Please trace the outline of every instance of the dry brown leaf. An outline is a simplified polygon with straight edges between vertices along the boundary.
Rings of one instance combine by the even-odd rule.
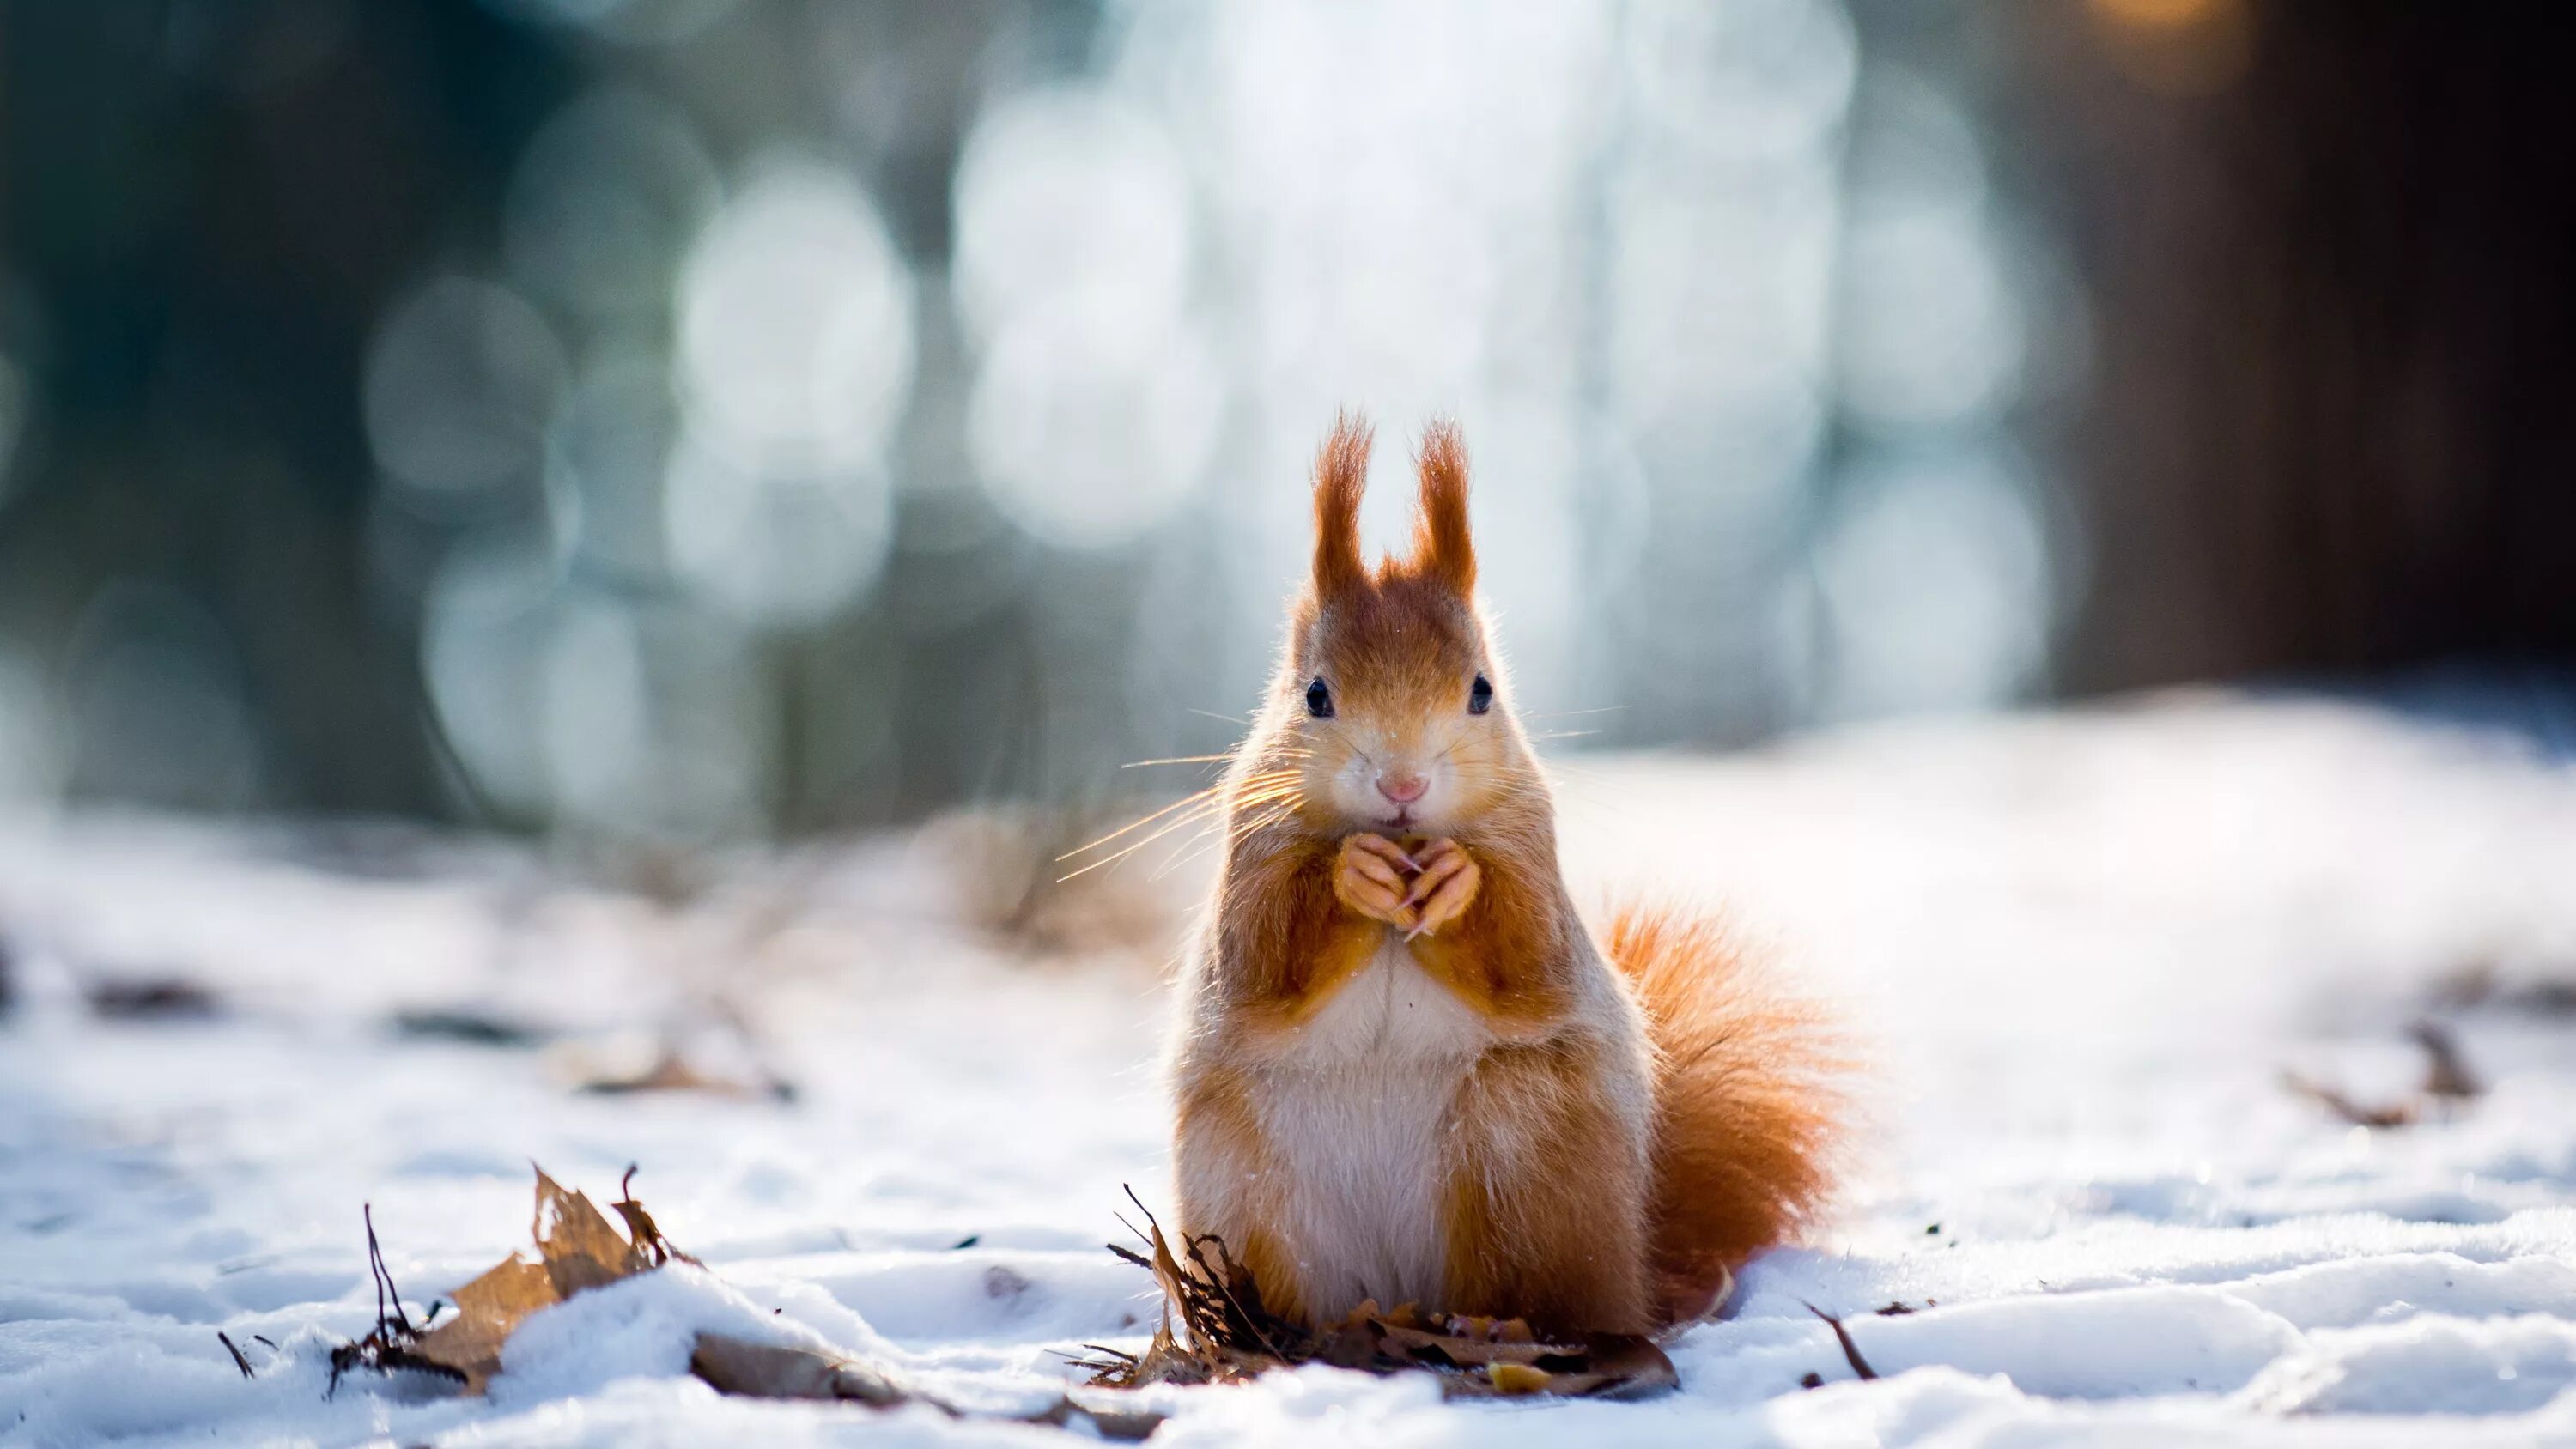
[[[691,1359],[691,1372],[724,1394],[770,1399],[855,1401],[887,1408],[908,1401],[912,1396],[888,1375],[870,1366],[809,1349],[763,1344],[723,1335],[700,1334]]]
[[[510,1335],[529,1315],[592,1288],[655,1269],[674,1259],[695,1263],[667,1242],[650,1214],[632,1195],[630,1166],[615,1206],[630,1230],[623,1236],[585,1194],[565,1188],[538,1167],[531,1232],[538,1257],[511,1256],[454,1293],[455,1316],[426,1331],[405,1316],[368,1218],[370,1268],[378,1285],[378,1323],[367,1337],[333,1352],[333,1387],[350,1367],[416,1370],[460,1380],[466,1393],[481,1394],[500,1367],[501,1352]],[[691,1372],[724,1393],[763,1398],[844,1401],[880,1408],[918,1402],[956,1418],[967,1416],[953,1405],[909,1390],[886,1371],[838,1355],[703,1333],[693,1343]],[[1055,1427],[1085,1427],[1105,1439],[1143,1440],[1163,1419],[1156,1413],[1076,1402],[1066,1395],[1039,1411],[1006,1420]],[[249,1363],[234,1349],[235,1362],[247,1376]]]
[[[502,1346],[521,1321],[538,1310],[654,1266],[647,1254],[619,1233],[582,1192],[568,1190],[538,1168],[531,1234],[540,1257],[533,1262],[516,1253],[452,1294],[457,1313],[446,1323],[426,1332],[412,1348],[419,1357],[464,1374],[468,1393],[480,1393],[498,1368]]]
[[[1541,1358],[1580,1351],[1563,1346],[1538,1342],[1526,1336],[1516,1341],[1502,1341],[1477,1333],[1445,1333],[1409,1329],[1381,1323],[1376,1325],[1380,1343],[1390,1350],[1426,1362],[1445,1360],[1462,1368],[1500,1364],[1535,1365]]]
[[[615,1281],[654,1266],[649,1257],[626,1239],[582,1192],[566,1190],[539,1168],[532,1236],[558,1296],[562,1298]]]
[[[918,1402],[953,1417],[969,1417],[952,1405],[908,1389],[887,1373],[869,1365],[810,1348],[765,1344],[718,1334],[700,1334],[694,1345],[690,1371],[722,1393],[754,1398],[856,1402],[880,1409]],[[1017,1422],[1060,1427],[1085,1424],[1107,1440],[1144,1440],[1163,1420],[1164,1415],[1077,1402],[1066,1395],[1039,1412],[1015,1417]]]
[[[1678,1388],[1677,1370],[1664,1350],[1650,1338],[1635,1336],[1595,1338],[1587,1343],[1588,1374],[1554,1373],[1550,1391],[1557,1394],[1623,1400],[1650,1398]]]
[[[1175,1249],[1151,1213],[1137,1203],[1146,1220],[1144,1254],[1113,1244],[1111,1251],[1151,1272],[1165,1296],[1165,1317],[1142,1355],[1094,1346],[1094,1385],[1127,1389],[1157,1383],[1197,1384],[1242,1381],[1276,1367],[1317,1362],[1381,1374],[1420,1369],[1436,1373],[1448,1397],[1484,1397],[1539,1392],[1571,1396],[1646,1397],[1677,1386],[1670,1360],[1650,1338],[1602,1335],[1571,1343],[1541,1343],[1524,1320],[1458,1316],[1429,1326],[1412,1303],[1385,1314],[1368,1301],[1344,1321],[1316,1332],[1266,1310],[1252,1277],[1214,1236],[1192,1238]]]
[[[519,1322],[535,1311],[561,1301],[544,1266],[514,1254],[453,1294],[456,1312],[447,1322],[429,1330],[411,1347],[414,1355],[464,1375],[467,1393],[481,1394],[492,1375],[498,1372],[500,1349]]]
[[[381,1306],[376,1331],[334,1358],[375,1367],[419,1367],[461,1376],[467,1393],[481,1393],[500,1366],[500,1351],[510,1335],[527,1316],[577,1294],[653,1268],[675,1255],[652,1228],[651,1219],[630,1196],[619,1206],[630,1224],[639,1224],[633,1241],[622,1235],[583,1193],[568,1190],[537,1167],[531,1234],[539,1257],[532,1261],[516,1252],[451,1295],[456,1311],[446,1322],[422,1332],[400,1316],[398,1297],[389,1316]],[[370,1227],[371,1262],[377,1261]]]
[[[795,1092],[788,1083],[775,1079],[754,1083],[716,1075],[703,1070],[676,1049],[664,1049],[644,1070],[619,1072],[603,1068],[578,1073],[577,1089],[589,1094],[612,1095],[664,1092],[695,1092],[748,1099],[762,1098],[791,1100]]]

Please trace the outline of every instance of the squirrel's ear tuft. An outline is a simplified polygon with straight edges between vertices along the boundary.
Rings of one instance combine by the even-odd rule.
[[[1318,597],[1329,598],[1363,587],[1367,581],[1359,546],[1359,513],[1374,430],[1359,418],[1342,413],[1319,451],[1315,462],[1314,503],[1316,529],[1313,580]]]
[[[1413,568],[1440,580],[1462,597],[1472,594],[1476,571],[1468,514],[1468,464],[1462,436],[1454,421],[1434,421],[1425,431],[1418,456],[1420,507],[1415,534]]]

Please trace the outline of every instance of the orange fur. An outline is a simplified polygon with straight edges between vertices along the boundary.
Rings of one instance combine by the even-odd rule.
[[[1542,859],[1533,852],[1515,852],[1509,842],[1490,842],[1482,853],[1485,883],[1456,924],[1413,943],[1412,956],[1421,969],[1495,1022],[1499,1030],[1540,1025],[1563,1015],[1568,990],[1553,965],[1572,954],[1567,932],[1580,933],[1582,926],[1547,890],[1555,881],[1552,843]]]
[[[1469,527],[1467,461],[1462,434],[1453,422],[1437,421],[1426,429],[1418,456],[1420,500],[1414,555],[1462,598],[1473,591],[1476,568]]]
[[[1316,456],[1314,501],[1316,536],[1313,575],[1318,594],[1331,597],[1352,593],[1364,585],[1366,573],[1359,548],[1358,518],[1374,431],[1362,421],[1341,415]]]
[[[1621,915],[1604,954],[1570,902],[1557,859],[1553,806],[1475,601],[1465,448],[1453,426],[1428,429],[1419,456],[1420,503],[1411,553],[1364,568],[1356,529],[1371,434],[1343,417],[1317,456],[1315,553],[1269,695],[1223,786],[1227,840],[1215,900],[1193,958],[1176,1057],[1175,1159],[1182,1230],[1219,1235],[1252,1270],[1267,1302],[1292,1316],[1330,1320],[1367,1297],[1452,1311],[1523,1315],[1554,1331],[1634,1331],[1700,1311],[1725,1271],[1805,1220],[1823,1191],[1834,1100],[1819,1087],[1796,1013],[1765,1002],[1709,927],[1674,915]],[[1472,709],[1479,677],[1491,683],[1491,709]],[[1419,782],[1418,799],[1387,794],[1400,779]]]
[[[1758,980],[1715,918],[1631,903],[1613,914],[1604,949],[1643,1004],[1658,1054],[1651,1248],[1666,1314],[1680,1320],[1705,1312],[1733,1269],[1761,1248],[1783,1241],[1810,1221],[1831,1186],[1831,1159],[1843,1107],[1832,1080],[1843,1065],[1816,1010],[1781,995]]]
[[[1356,972],[1374,943],[1376,932],[1341,904],[1332,874],[1334,851],[1310,843],[1305,847],[1244,853],[1240,888],[1253,898],[1243,908],[1223,913],[1241,974],[1236,981],[1242,1006],[1276,1029],[1292,1028]]]
[[[1269,1309],[1293,1320],[1308,1312],[1296,1293],[1295,1274],[1275,1232],[1266,1225],[1280,1217],[1278,1193],[1269,1190],[1275,1168],[1259,1128],[1245,1078],[1238,1072],[1215,1070],[1194,1075],[1184,1086],[1176,1104],[1175,1151],[1207,1162],[1250,1188],[1240,1216],[1245,1225],[1227,1239],[1228,1250],[1252,1275]]]
[[[1642,1219],[1627,1208],[1644,1188],[1644,1164],[1610,1147],[1621,1135],[1595,1080],[1606,1067],[1584,1043],[1562,1042],[1501,1047],[1482,1056],[1458,1097],[1449,1145],[1448,1299],[1440,1306],[1448,1312],[1521,1317],[1554,1332],[1644,1333],[1658,1326]]]

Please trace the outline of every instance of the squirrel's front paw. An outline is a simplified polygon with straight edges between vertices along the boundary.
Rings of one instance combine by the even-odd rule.
[[[1481,886],[1481,870],[1465,849],[1452,840],[1443,838],[1432,841],[1415,854],[1420,866],[1403,903],[1417,918],[1408,931],[1408,939],[1433,933],[1465,913]]]
[[[1360,833],[1344,838],[1338,853],[1333,878],[1334,895],[1347,907],[1364,916],[1409,930],[1415,929],[1419,919],[1407,903],[1408,875],[1420,869],[1420,864],[1393,842],[1374,834]]]

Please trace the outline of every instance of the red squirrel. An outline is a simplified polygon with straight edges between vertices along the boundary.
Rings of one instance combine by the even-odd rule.
[[[1420,509],[1409,556],[1363,564],[1357,524],[1372,434],[1345,418],[1317,454],[1312,578],[1292,606],[1278,675],[1223,781],[1225,854],[1206,923],[1191,953],[1174,1053],[1175,1167],[1180,1227],[1221,1239],[1275,1313],[1321,1327],[1368,1302],[1525,1320],[1550,1332],[1648,1333],[1713,1311],[1741,1261],[1808,1222],[1828,1189],[1840,1111],[1815,1016],[1757,983],[1714,921],[1669,908],[1615,912],[1597,935],[1578,914],[1559,867],[1553,806],[1476,599],[1465,448],[1453,425],[1431,426],[1418,453]]]

